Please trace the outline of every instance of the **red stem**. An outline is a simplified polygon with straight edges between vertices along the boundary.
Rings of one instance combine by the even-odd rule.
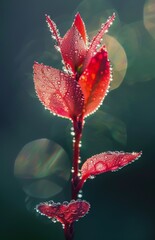
[[[80,179],[78,175],[79,171],[79,166],[80,148],[80,142],[82,135],[83,122],[83,118],[82,117],[80,118],[75,118],[73,121],[73,127],[75,136],[75,140],[73,143],[73,171],[71,183],[72,195],[72,201],[73,199],[75,200],[77,199],[78,193],[80,189],[78,188],[77,187],[80,181]],[[69,225],[67,224],[66,223],[64,227],[65,239],[68,240],[73,240],[74,236],[74,225],[73,223]]]
[[[79,171],[79,165],[80,149],[80,142],[82,135],[83,122],[82,119],[77,118],[73,121],[73,125],[75,136],[75,141],[73,143],[73,168],[72,185],[72,199],[77,199],[77,195],[79,191],[77,191],[77,186],[80,180],[79,175],[78,177]]]
[[[65,239],[68,240],[73,240],[74,236],[73,228],[73,224],[65,224],[64,229]]]

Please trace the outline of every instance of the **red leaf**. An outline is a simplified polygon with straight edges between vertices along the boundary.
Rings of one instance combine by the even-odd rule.
[[[83,39],[76,26],[73,23],[73,25],[68,31],[62,39],[60,46],[62,57],[67,67],[69,65],[74,73],[76,73],[78,69],[81,65],[83,62],[86,55],[87,46],[86,45]]]
[[[47,22],[53,38],[56,39],[57,43],[58,43],[58,47],[56,46],[57,49],[61,48],[60,49],[61,54],[64,61],[67,69],[71,68],[74,73],[77,71],[79,66],[81,67],[81,65],[85,57],[87,48],[86,43],[86,32],[84,23],[79,13],[78,13],[75,18],[74,22],[72,26],[68,31],[62,39],[60,36],[58,30],[55,23],[52,21],[48,15],[46,15],[46,20]]]
[[[87,41],[87,36],[86,32],[85,25],[79,13],[78,12],[75,18],[74,23],[74,24],[77,28],[83,39],[86,44]]]
[[[51,20],[50,17],[51,16],[45,15],[46,16],[46,20],[49,28],[52,34],[52,38],[53,36],[54,40],[55,38],[58,44],[59,46],[60,44],[61,39],[57,28],[55,23],[53,23],[55,22]]]
[[[84,217],[89,210],[90,206],[91,205],[87,202],[83,200],[73,200],[69,203],[67,202],[61,203],[63,204],[58,203],[54,203],[53,201],[46,202],[44,203],[40,203],[40,204],[36,206],[36,211],[43,215],[44,215],[54,221],[56,220],[62,223],[63,224],[70,224],[82,217]]]
[[[115,18],[115,14],[112,15],[112,16],[108,18],[107,22],[104,25],[103,23],[99,32],[98,32],[96,36],[95,35],[91,42],[87,53],[85,61],[83,65],[83,69],[85,69],[88,65],[91,59],[94,55],[94,54],[97,50],[99,45],[100,45],[104,34],[106,33],[113,22]]]
[[[87,160],[83,165],[81,169],[81,175],[82,181],[85,181],[88,177],[96,175],[109,171],[114,171],[119,169],[136,160],[141,156],[142,152],[137,153],[135,152],[131,153],[117,152],[106,152],[104,153],[103,153],[95,155]]]
[[[34,66],[34,81],[36,92],[40,100],[46,108],[52,112],[53,113],[66,118],[72,119],[80,114],[81,114],[83,107],[84,101],[82,92],[76,80],[74,80],[71,76],[51,67],[43,65],[44,64],[35,63]]]
[[[111,78],[110,67],[110,62],[109,62],[106,50],[102,48],[91,60],[88,66],[81,76],[79,80],[79,84],[81,88],[84,95],[85,102],[84,111],[84,115],[85,117],[92,113],[96,111],[101,104],[104,98],[109,87],[110,82]]]

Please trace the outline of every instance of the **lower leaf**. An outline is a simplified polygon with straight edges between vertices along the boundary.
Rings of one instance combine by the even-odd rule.
[[[68,203],[68,202],[59,203],[55,203],[52,201],[41,203],[40,204],[36,206],[36,211],[40,213],[42,215],[44,215],[50,219],[54,222],[58,221],[64,225],[73,223],[73,222],[78,220],[80,218],[85,216],[88,212],[90,208],[90,204],[87,202],[83,200],[72,200],[72,201]]]
[[[93,156],[87,160],[86,161],[83,165],[81,169],[81,181],[84,182],[87,178],[109,171],[115,171],[123,167],[136,160],[141,156],[142,152],[137,153],[137,152],[130,153],[118,152],[107,152],[99,154]]]

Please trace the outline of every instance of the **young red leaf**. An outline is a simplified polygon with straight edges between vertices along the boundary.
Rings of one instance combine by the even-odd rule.
[[[53,201],[46,202],[44,203],[40,203],[40,204],[36,206],[36,211],[54,221],[56,221],[56,220],[63,224],[70,224],[82,217],[84,217],[88,212],[90,208],[90,204],[87,202],[83,200],[73,200],[69,203],[67,202],[61,203],[63,204],[58,203],[54,203]]]
[[[86,32],[85,25],[79,13],[78,12],[75,18],[74,23],[74,24],[77,28],[83,39],[86,45],[87,41],[87,36]]]
[[[76,80],[71,77],[71,76],[51,67],[43,65],[44,64],[34,63],[34,81],[36,92],[40,100],[46,108],[52,112],[53,113],[66,118],[72,119],[82,113],[83,106],[84,103],[83,94]]]
[[[102,40],[103,35],[107,32],[109,28],[112,24],[115,18],[115,12],[111,17],[110,16],[104,25],[103,23],[99,32],[98,32],[96,36],[95,35],[91,42],[89,49],[89,51],[96,51],[97,49],[98,44],[100,44]]]
[[[79,80],[79,84],[81,88],[84,95],[85,102],[84,109],[84,115],[85,117],[92,113],[96,111],[101,104],[104,98],[109,87],[110,82],[111,78],[110,67],[110,63],[108,59],[107,52],[105,48],[102,48],[91,60],[88,66],[85,70],[81,76]]]
[[[46,16],[46,20],[49,28],[52,34],[52,36],[57,42],[59,47],[61,39],[62,38],[60,38],[58,30],[55,23],[50,19],[50,16],[46,15],[44,16]]]
[[[86,161],[83,165],[81,169],[81,174],[82,182],[83,182],[88,178],[91,176],[97,175],[108,171],[114,171],[119,169],[136,160],[141,156],[142,152],[137,153],[137,152],[130,153],[118,152],[106,152],[104,153],[103,153],[95,155],[87,160]]]
[[[115,13],[110,17],[109,18],[105,24],[102,24],[100,31],[98,32],[96,36],[95,35],[91,42],[87,53],[86,58],[83,65],[83,69],[85,69],[89,63],[91,59],[94,55],[94,53],[98,50],[98,46],[100,46],[103,36],[108,30],[109,28],[112,24],[115,18]]]
[[[62,57],[67,67],[69,65],[74,73],[76,73],[79,67],[80,67],[84,60],[86,53],[87,47],[83,39],[83,38],[75,25],[73,23],[73,25],[68,31],[62,39],[60,46]]]

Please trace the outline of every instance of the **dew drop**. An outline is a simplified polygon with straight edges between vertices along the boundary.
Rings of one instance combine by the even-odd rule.
[[[58,221],[54,218],[52,218],[52,222],[55,223]]]
[[[63,71],[66,73],[68,73],[68,71],[64,65],[63,67]],[[62,74],[61,73],[61,75],[62,75]]]
[[[73,131],[71,131],[71,135],[74,136],[75,136],[75,132]]]
[[[55,41],[56,39],[56,38],[53,34],[52,37]]]
[[[94,175],[90,175],[89,178],[90,179],[94,179],[96,177]]]
[[[62,224],[62,228],[64,229],[65,228],[65,224]]]
[[[59,46],[55,46],[56,50],[60,52],[60,47]]]
[[[95,164],[95,167],[96,171],[104,171],[106,169],[106,165],[105,165],[101,162],[99,162]]]
[[[80,140],[79,145],[79,147],[82,147],[82,142]]]
[[[83,192],[84,191],[80,190],[79,189],[78,198],[82,198],[83,196],[82,192],[83,194]]]
[[[96,62],[96,60],[94,59],[92,59],[92,63],[95,64]],[[96,52],[93,52],[94,57],[96,54]]]
[[[82,198],[83,195],[80,193],[78,194],[78,198]]]
[[[85,213],[85,211],[80,212],[84,215]]]

